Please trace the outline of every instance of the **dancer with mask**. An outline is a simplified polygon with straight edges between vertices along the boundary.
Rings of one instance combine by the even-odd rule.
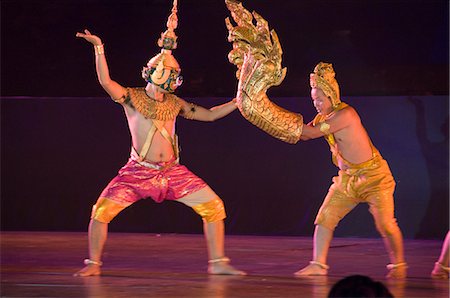
[[[126,88],[110,78],[103,42],[98,36],[91,34],[88,30],[75,34],[93,45],[95,54],[96,70],[100,84],[116,103],[121,104],[124,108],[132,140],[131,153],[128,162],[122,167],[117,175],[102,192],[93,208],[89,228],[89,258],[84,261],[85,267],[76,273],[75,276],[89,276],[100,275],[102,263],[101,258],[107,235],[109,222],[124,209],[139,200],[150,197],[158,203],[167,200],[174,200],[189,206],[202,217],[208,252],[208,274],[244,275],[244,272],[236,269],[229,264],[230,260],[224,253],[224,220],[226,216],[223,202],[218,196],[205,182],[179,163],[177,139],[175,132],[175,122],[178,115],[188,119],[203,121],[213,121],[226,116],[237,108],[234,99],[227,103],[208,109],[189,103],[173,94],[176,88],[181,84],[180,67],[171,52],[177,47],[177,37],[174,31],[177,27],[177,1],[174,0],[172,12],[168,19],[166,32],[162,32],[158,44],[162,51],[149,60],[141,75],[147,83],[146,88]]]

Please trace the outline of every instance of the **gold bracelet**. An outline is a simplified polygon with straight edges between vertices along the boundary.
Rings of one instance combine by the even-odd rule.
[[[99,55],[104,55],[104,44],[100,44],[102,45],[94,45],[94,51],[96,56]]]

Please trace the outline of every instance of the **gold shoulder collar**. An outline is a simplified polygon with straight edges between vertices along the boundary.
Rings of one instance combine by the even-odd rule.
[[[317,114],[313,120],[312,124],[315,126],[320,123],[326,121],[328,117],[328,115],[325,115]],[[348,107],[348,104],[344,103],[345,102],[341,102],[337,105],[336,109],[335,107],[331,113],[334,113],[347,107]]]
[[[164,121],[171,120],[175,119],[179,113],[181,108],[181,103],[176,95],[172,94],[164,94],[164,101],[160,102],[148,96],[144,88],[127,88],[127,96],[136,110],[143,115],[148,119],[152,119]]]

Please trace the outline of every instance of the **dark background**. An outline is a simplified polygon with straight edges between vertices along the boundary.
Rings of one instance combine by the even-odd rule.
[[[96,81],[92,47],[83,40],[75,38],[75,32],[88,28],[104,41],[112,77],[125,86],[144,86],[140,73],[147,60],[159,51],[156,41],[164,27],[171,8],[171,1],[30,1],[1,1],[1,225],[3,230],[85,230],[91,206],[102,189],[127,159],[129,148],[129,135],[121,107],[111,102]],[[308,75],[318,61],[332,62],[336,70],[343,100],[356,107],[375,144],[389,163],[397,182],[396,213],[400,226],[407,238],[442,238],[448,227],[448,1],[244,1],[244,6],[261,14],[277,32],[283,48],[283,65],[289,69],[283,85],[269,89],[269,96],[281,106],[303,114],[308,121],[315,115],[310,103]],[[332,164],[327,144],[321,139],[291,146],[274,139],[255,128],[235,112],[231,116],[214,123],[201,123],[180,119],[178,125],[182,148],[182,162],[209,183],[224,200],[228,211],[227,232],[235,234],[284,235],[308,235],[312,234],[314,217],[336,170]],[[229,14],[223,1],[181,0],[179,6],[178,48],[173,53],[181,65],[185,83],[176,93],[192,102],[208,107],[222,103],[234,96],[236,88],[235,69],[226,59],[230,48],[224,21]],[[188,208],[174,202],[159,204],[147,200],[139,202],[118,216],[111,225],[111,231],[197,233],[201,231],[200,219]],[[336,231],[336,235],[369,237],[377,235],[366,206],[362,205],[347,217]]]
[[[276,30],[283,48],[283,65],[289,69],[282,87],[270,89],[271,94],[277,96],[307,96],[309,92],[308,75],[319,61],[333,62],[344,95],[399,95],[448,94],[448,1],[422,0],[400,0],[372,1],[347,0],[325,1],[268,0],[264,1],[243,1],[248,10],[255,10],[268,20],[270,27]],[[172,4],[171,0],[97,0],[15,1],[2,0],[1,5],[2,92],[2,96],[105,96],[103,91],[96,83],[91,45],[74,37],[75,33],[87,28],[101,37],[105,45],[113,78],[127,86],[139,86],[143,84],[140,73],[147,60],[159,51],[156,42],[165,26]],[[234,66],[227,62],[227,54],[232,47],[227,41],[227,32],[224,21],[230,14],[222,0],[180,0],[179,5],[178,49],[173,52],[181,65],[186,84],[179,91],[180,96],[232,96],[235,89]]]

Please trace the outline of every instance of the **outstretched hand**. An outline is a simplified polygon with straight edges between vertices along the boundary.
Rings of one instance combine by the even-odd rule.
[[[91,34],[89,30],[85,29],[83,33],[78,32],[76,35],[76,37],[80,37],[85,39],[87,41],[94,45],[101,45],[102,43],[101,39],[98,36]]]

